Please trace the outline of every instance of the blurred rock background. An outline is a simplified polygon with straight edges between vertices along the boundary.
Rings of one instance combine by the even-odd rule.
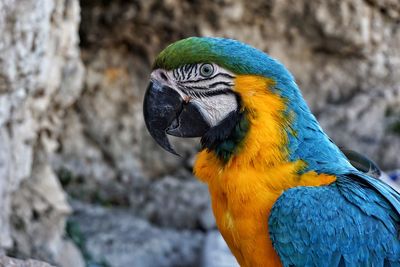
[[[142,119],[142,101],[154,57],[168,44],[184,37],[198,35],[231,37],[248,43],[267,52],[282,61],[294,74],[310,106],[331,138],[341,146],[359,151],[373,159],[386,171],[400,167],[400,47],[400,2],[396,0],[279,0],[219,0],[211,1],[187,0],[113,0],[0,0],[0,253],[19,258],[35,258],[60,266],[136,266],[140,267],[171,266],[211,266],[210,257],[231,267],[234,263],[220,257],[225,251],[216,234],[206,186],[197,182],[190,173],[197,147],[196,140],[178,141],[176,146],[183,157],[177,158],[161,150],[148,135]]]

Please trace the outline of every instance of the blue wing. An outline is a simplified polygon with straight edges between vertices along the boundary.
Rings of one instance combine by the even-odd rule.
[[[400,242],[398,228],[400,221],[399,210],[400,206],[399,195],[396,191],[380,181],[357,172],[339,177],[333,185],[318,187],[297,187],[285,191],[272,208],[269,220],[269,229],[272,242],[284,266],[333,266],[400,266]]]

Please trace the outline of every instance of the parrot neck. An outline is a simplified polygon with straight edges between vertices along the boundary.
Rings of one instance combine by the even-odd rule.
[[[333,183],[336,179],[336,175],[330,175],[331,172],[323,173],[313,162],[325,162],[328,153],[340,151],[333,145],[322,131],[300,95],[290,94],[283,96],[274,89],[278,84],[261,76],[240,75],[235,78],[235,92],[240,95],[242,109],[240,118],[232,129],[241,128],[240,123],[247,125],[245,134],[238,136],[240,140],[226,161],[222,161],[215,149],[204,149],[198,154],[194,167],[194,174],[202,181],[208,184],[211,198],[212,206],[218,227],[224,238],[241,266],[282,266],[269,237],[268,220],[271,208],[282,193],[289,188],[300,186],[323,186]],[[335,159],[335,164],[340,159]]]
[[[229,165],[231,161],[237,161],[254,166],[258,165],[262,168],[299,161],[303,162],[297,171],[301,173],[312,171],[319,173],[335,174],[344,173],[352,168],[348,161],[338,148],[323,131],[310,111],[299,90],[294,82],[279,83],[261,76],[249,75],[240,75],[235,78],[235,90],[241,98],[242,111],[231,113],[219,126],[212,130],[202,138],[202,144],[209,152],[213,152],[221,161],[223,165]],[[274,89],[282,86],[286,86],[286,90],[280,90]],[[286,92],[286,95],[277,92]]]
[[[288,100],[287,108],[284,113],[288,116],[288,124],[285,129],[286,130],[287,142],[286,146],[288,151],[288,159],[291,163],[299,159],[307,164],[302,172],[315,171],[318,173],[333,174],[337,175],[346,173],[354,168],[342,152],[325,133],[320,126],[317,120],[308,107],[295,83],[292,83],[293,89],[291,96],[282,95],[281,97]]]
[[[214,152],[217,157],[224,163],[227,163],[234,153],[239,149],[242,142],[248,131],[249,127],[249,123],[246,112],[238,110],[232,112],[220,123],[216,126],[210,129],[201,139],[202,149],[206,149]]]

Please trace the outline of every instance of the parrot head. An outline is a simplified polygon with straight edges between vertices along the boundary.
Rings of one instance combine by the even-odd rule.
[[[270,155],[264,155],[264,159],[272,164],[275,160],[295,161],[300,159],[311,169],[319,168],[323,171],[340,166],[346,166],[343,170],[348,168],[348,161],[322,130],[306,104],[290,72],[278,61],[258,49],[232,39],[204,37],[192,37],[172,43],[160,53],[155,61],[144,100],[144,118],[148,130],[157,143],[167,151],[176,154],[169,141],[167,135],[182,137],[201,137],[202,148],[214,152],[219,159],[226,162],[239,151],[246,152],[246,159],[254,158],[259,155],[262,147],[266,148],[261,152],[271,151]],[[325,163],[337,161],[337,166]],[[243,140],[248,140],[245,146]],[[265,140],[272,140],[268,144]]]
[[[148,130],[157,143],[169,152],[176,154],[169,142],[167,135],[182,137],[202,137],[201,142],[204,147],[212,149],[222,142],[229,136],[238,141],[243,137],[249,126],[245,115],[247,107],[242,104],[243,92],[235,91],[235,77],[242,75],[255,75],[271,78],[274,84],[281,83],[293,83],[293,78],[283,65],[259,50],[235,40],[219,38],[199,37],[192,37],[175,42],[162,51],[156,59],[144,100],[144,117]],[[236,144],[230,140],[225,146],[233,146],[225,149],[232,150]]]

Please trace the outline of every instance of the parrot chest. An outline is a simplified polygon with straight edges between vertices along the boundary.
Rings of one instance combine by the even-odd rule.
[[[297,186],[315,186],[326,185],[334,182],[336,178],[330,175],[318,174],[312,171],[299,175],[296,171],[303,166],[301,161],[278,165],[264,169],[242,164],[238,161],[232,161],[229,165],[224,167],[207,152],[201,152],[198,156],[194,170],[197,177],[208,184],[211,198],[212,206],[218,227],[229,247],[242,267],[251,266],[281,266],[280,260],[274,249],[269,236],[268,225],[269,214],[273,205],[279,197],[286,189]]]
[[[278,195],[272,193],[267,196],[259,196],[255,195],[251,198],[238,199],[227,191],[221,190],[223,188],[210,188],[213,209],[218,227],[225,240],[241,266],[281,266],[279,258],[272,246],[268,232],[268,222],[269,212],[274,202],[267,199],[277,199]]]

